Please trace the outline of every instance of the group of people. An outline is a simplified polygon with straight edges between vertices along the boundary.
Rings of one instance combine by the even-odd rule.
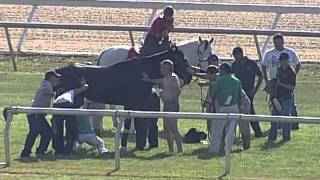
[[[284,38],[282,34],[274,34],[273,39],[274,47],[265,53],[262,60],[260,69],[256,62],[245,56],[242,48],[238,47],[234,48],[232,54],[235,60],[232,64],[223,63],[217,68],[218,60],[217,56],[211,56],[207,58],[209,66],[206,73],[199,73],[195,68],[190,72],[195,76],[213,81],[209,85],[208,93],[205,101],[207,112],[228,113],[244,113],[255,114],[254,103],[254,98],[264,79],[266,84],[266,90],[270,98],[271,115],[297,116],[294,92],[296,84],[296,76],[300,68],[300,61],[296,52],[292,49],[284,45]],[[210,124],[211,144],[208,150],[213,153],[223,153],[223,143],[224,131],[230,122],[224,121],[212,121]],[[276,140],[278,129],[282,128],[283,142],[291,141],[291,129],[299,129],[298,123],[283,123],[271,122],[271,126],[267,143],[272,143]],[[243,149],[250,149],[250,128],[243,122],[239,124],[243,142]],[[263,137],[260,125],[257,121],[250,121],[255,137]],[[216,69],[220,68],[220,73],[212,74],[212,68]],[[249,108],[242,107],[249,103]],[[268,68],[269,73],[266,72]]]
[[[268,51],[264,54],[260,69],[257,63],[246,56],[241,47],[234,48],[232,54],[235,60],[232,64],[226,63],[219,64],[219,58],[215,53],[207,57],[208,67],[206,72],[202,72],[199,68],[189,65],[186,70],[191,74],[200,78],[209,80],[209,87],[204,105],[208,113],[240,113],[255,114],[254,102],[254,98],[264,79],[266,84],[266,90],[270,95],[270,102],[272,115],[297,116],[297,112],[295,102],[294,90],[296,85],[296,75],[299,71],[300,67],[300,62],[297,53],[284,45],[284,37],[280,33],[273,36],[274,48]],[[73,117],[75,116],[54,115],[51,127],[43,114],[29,114],[27,117],[29,125],[29,132],[26,138],[24,148],[21,153],[21,157],[29,157],[36,138],[40,133],[41,137],[40,144],[35,153],[43,156],[46,152],[51,139],[53,137],[53,147],[57,155],[65,155],[71,153],[74,142],[86,142],[97,148],[99,153],[103,153],[108,152],[103,142],[95,133],[100,135],[100,131],[93,131],[87,116]],[[179,99],[181,88],[178,76],[174,72],[174,64],[169,60],[164,60],[161,64],[160,70],[164,79],[151,79],[146,73],[142,72],[142,80],[151,83],[160,85],[161,89],[160,96],[164,104],[163,111],[174,112],[178,112],[180,108]],[[173,27],[173,17],[174,11],[172,7],[168,6],[163,11],[159,17],[154,21],[146,37],[141,50],[141,55],[150,55],[168,48],[171,42],[168,35]],[[33,100],[32,107],[50,107],[50,103],[53,97],[56,97],[56,92],[53,91],[53,86],[57,85],[60,75],[54,71],[50,71],[45,74],[45,78],[41,83],[37,91]],[[211,142],[209,146],[209,152],[218,154],[223,153],[223,141],[225,134],[225,130],[230,122],[222,121],[209,120],[208,126],[210,130]],[[164,118],[163,127],[166,133],[169,153],[174,153],[174,141],[176,144],[178,153],[183,153],[182,137],[178,130],[177,118]],[[74,105],[75,98],[89,88],[86,81],[83,77],[78,80],[82,86],[77,89],[68,91],[57,97],[54,102],[54,107],[67,108],[79,108]],[[282,127],[283,141],[286,142],[291,139],[291,128],[298,129],[298,124],[294,123],[282,123],[272,122],[269,134],[268,142],[272,142],[276,140],[278,129]],[[243,142],[243,149],[250,149],[250,130],[249,123],[241,120],[239,124]],[[261,128],[258,122],[252,121],[250,124],[254,132],[254,137],[263,137]],[[66,133],[65,138],[63,132],[64,128],[64,124],[66,124]]]
[[[38,135],[42,136],[38,147],[35,153],[39,156],[46,155],[50,141],[52,140],[52,146],[55,151],[54,155],[69,155],[73,153],[75,143],[87,143],[95,147],[100,154],[108,152],[102,139],[100,138],[94,133],[89,120],[89,117],[85,116],[57,115],[53,115],[51,125],[48,122],[46,118],[46,114],[28,114],[27,118],[29,125],[29,132],[26,137],[24,147],[20,155],[23,158],[29,158],[31,153],[32,148]],[[83,103],[77,103],[77,98],[82,98],[81,94],[89,88],[84,77],[80,77],[79,80],[81,87],[67,91],[61,94],[55,92],[53,87],[58,85],[61,75],[54,71],[48,71],[45,75],[44,79],[37,90],[33,99],[31,107],[45,107],[43,108],[51,107],[52,104],[54,108],[80,108]],[[53,98],[55,98],[52,103]]]

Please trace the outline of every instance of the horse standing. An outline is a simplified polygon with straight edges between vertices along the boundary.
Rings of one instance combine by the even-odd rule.
[[[186,42],[178,46],[179,48],[184,54],[191,65],[201,67],[204,71],[208,66],[207,62],[202,60],[212,53],[212,48],[213,38],[210,40],[203,40],[199,36],[198,40]],[[133,47],[122,45],[117,46],[112,46],[101,51],[98,61],[98,66],[106,66],[108,67],[118,63],[128,61],[128,53]],[[103,117],[95,116],[93,121],[93,127],[95,128],[95,132],[99,135],[102,128],[102,121]],[[105,109],[105,104],[89,102],[87,107],[92,108],[101,109]],[[117,119],[113,119],[114,127],[117,123]],[[115,109],[115,105],[110,105],[110,109]]]
[[[200,36],[198,40],[183,43],[177,47],[183,52],[187,59],[190,64],[194,66],[199,66],[204,70],[205,70],[207,66],[206,62],[201,61],[212,53],[212,48],[211,46],[213,42],[213,38],[210,40],[203,40]],[[129,50],[133,47],[122,45],[118,46],[112,46],[101,51],[98,61],[98,65],[101,66],[109,66],[122,62],[128,61],[129,58],[128,55]]]
[[[184,85],[190,83],[192,77],[186,70],[188,63],[183,54],[177,47],[155,55],[154,56],[142,57],[134,61],[122,62],[110,67],[105,67],[80,65],[73,65],[64,67],[56,70],[62,76],[60,84],[57,88],[61,88],[65,91],[76,88],[79,86],[78,78],[82,76],[86,78],[89,85],[89,89],[83,93],[83,97],[96,102],[107,104],[123,105],[131,108],[134,110],[160,111],[160,98],[156,95],[152,93],[152,85],[141,80],[142,76],[141,73],[146,72],[152,78],[161,78],[160,67],[160,63],[162,60],[169,59],[173,61],[175,73],[184,81]],[[137,149],[141,150],[145,148],[147,133],[148,135],[150,147],[158,147],[158,136],[157,117],[152,120],[147,120],[143,118],[135,118],[136,136],[136,145]]]

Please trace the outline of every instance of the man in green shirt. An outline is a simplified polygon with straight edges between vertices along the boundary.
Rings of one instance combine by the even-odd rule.
[[[213,102],[217,99],[219,107],[216,107],[216,113],[239,113],[239,109],[241,101],[240,102],[241,96],[241,84],[239,80],[232,74],[231,67],[230,63],[222,63],[220,66],[220,75],[215,84],[215,85],[209,94],[212,98]],[[228,122],[224,120],[219,120],[217,121],[213,121],[211,129],[212,129],[211,136],[212,134],[211,143],[209,147],[209,152],[217,154],[223,153],[223,141],[224,137],[223,132]]]

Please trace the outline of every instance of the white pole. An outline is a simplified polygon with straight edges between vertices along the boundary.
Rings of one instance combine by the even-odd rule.
[[[10,166],[11,160],[10,143],[10,138],[9,134],[12,120],[13,116],[13,113],[9,110],[8,112],[7,110],[7,115],[5,127],[4,132],[4,139],[5,153],[6,165],[7,167]]]
[[[123,126],[124,118],[125,117],[119,116],[121,117],[117,116],[114,116],[115,119],[119,118],[119,122],[117,128],[115,136],[115,170],[119,170],[120,168],[120,148],[119,150],[120,143],[120,139],[121,127]]]
[[[234,138],[234,132],[236,125],[237,122],[240,118],[240,116],[235,114],[228,114],[228,118],[227,122],[228,126],[225,138],[224,141],[225,139],[225,175],[229,175],[231,171],[231,151]]]
[[[272,30],[276,29],[279,19],[280,21],[281,15],[280,13],[277,13],[272,26],[271,29]],[[264,54],[267,48],[269,42],[271,38],[271,37],[272,36],[268,35],[265,41],[264,45],[262,49],[262,54]]]
[[[24,28],[20,36],[20,39],[17,46],[17,52],[20,52],[25,38],[27,34],[28,28]],[[35,5],[34,4],[27,20],[28,24],[30,21],[31,23],[36,12],[37,6]]]

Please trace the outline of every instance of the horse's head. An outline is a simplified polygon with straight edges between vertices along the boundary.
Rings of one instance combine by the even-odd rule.
[[[192,79],[192,75],[187,72],[187,70],[186,70],[189,63],[184,54],[178,47],[174,45],[174,46],[171,47],[171,49],[169,49],[169,54],[172,56],[168,58],[168,59],[172,60],[174,64],[174,71],[179,77],[180,78],[184,81],[184,84],[188,84],[190,83]]]
[[[198,44],[199,42],[198,49],[198,53],[199,61],[197,65],[198,66],[202,69],[206,69],[208,65],[207,62],[203,61],[203,59],[207,58],[212,52],[212,48],[211,46],[213,42],[213,38],[212,37],[209,41],[207,40],[202,40],[202,39],[199,35],[199,37]]]
[[[81,86],[79,80],[80,77],[85,75],[84,74],[82,68],[75,65],[70,65],[54,70],[57,72],[62,75],[59,80],[59,84],[53,88],[58,92],[58,95],[69,90],[78,88]]]

